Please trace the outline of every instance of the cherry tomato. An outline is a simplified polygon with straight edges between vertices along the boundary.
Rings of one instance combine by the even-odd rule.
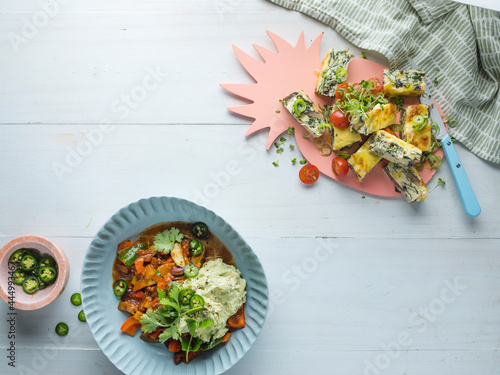
[[[372,78],[376,83],[376,87],[370,91],[374,95],[381,91],[383,87],[383,86],[378,78]]]
[[[348,127],[350,125],[349,121],[342,110],[336,110],[331,114],[330,118],[330,122],[335,126],[340,129],[344,129]]]
[[[319,176],[319,169],[315,166],[311,164],[306,165],[300,169],[299,173],[299,177],[301,181],[305,184],[310,184],[315,183]]]
[[[145,294],[143,291],[135,291],[137,292],[132,292],[131,295],[134,299],[141,300],[144,298]]]
[[[332,162],[332,167],[333,171],[338,178],[342,178],[343,177],[347,174],[349,169],[348,164],[346,159],[339,157],[335,157]]]
[[[349,83],[345,82],[341,84],[337,87],[335,98],[336,96],[336,99],[340,99],[340,101],[343,97],[342,93],[338,90],[342,89],[346,90]]]

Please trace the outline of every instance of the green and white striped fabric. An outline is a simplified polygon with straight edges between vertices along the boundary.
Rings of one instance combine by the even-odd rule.
[[[450,130],[450,134],[478,156],[491,162],[500,163],[500,13],[494,11],[444,0],[269,0],[286,8],[302,12],[330,26],[352,43],[363,49],[378,51],[388,58],[392,68],[406,69],[410,67],[410,56],[427,74],[426,83],[448,118],[457,120],[457,126]]]

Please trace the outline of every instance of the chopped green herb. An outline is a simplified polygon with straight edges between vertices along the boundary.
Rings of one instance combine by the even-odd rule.
[[[437,77],[435,78],[434,79],[434,86],[437,86],[439,81],[438,81]]]
[[[436,185],[430,190],[429,189],[429,193],[431,192],[437,187],[441,185],[443,185],[443,187],[446,183],[443,179],[439,178],[438,177],[438,181]]]
[[[337,151],[337,156],[340,157],[344,159],[348,159],[350,156],[351,155],[347,152],[343,151],[339,151],[338,153]]]
[[[274,111],[279,114],[281,111],[279,110]]]
[[[363,195],[361,198],[364,199],[367,197]]]
[[[181,242],[184,236],[181,234],[179,229],[174,227],[159,233],[155,236],[154,243],[154,249],[159,252],[167,254],[174,248],[175,242]]]

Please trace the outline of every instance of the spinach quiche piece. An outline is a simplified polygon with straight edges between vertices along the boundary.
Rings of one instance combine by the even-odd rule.
[[[367,112],[366,116],[360,116],[360,120],[356,123],[351,123],[351,130],[359,133],[364,135],[368,135],[393,124],[396,118],[397,106],[391,102],[386,104],[377,104]]]
[[[407,202],[411,203],[419,201],[424,201],[428,194],[428,190],[421,178],[417,170],[413,167],[407,167],[391,162],[382,168],[387,175],[395,184],[398,191],[402,193]]]
[[[315,91],[318,94],[330,97],[335,97],[336,92],[338,85],[346,81],[347,79],[347,68],[350,61],[355,56],[347,50],[342,50],[338,51],[330,48],[322,62],[317,81]]]
[[[369,151],[394,163],[409,167],[419,162],[423,153],[419,148],[414,146],[383,130],[379,130],[371,137],[368,143],[369,145]]]
[[[348,160],[348,164],[351,169],[357,177],[360,183],[366,175],[382,160],[382,157],[370,152],[370,143],[374,135],[372,135],[356,152],[352,154]]]
[[[403,109],[401,114],[402,134],[403,140],[419,148],[424,152],[431,152],[432,147],[431,120],[429,116],[429,109],[427,105],[423,104],[419,104],[417,105],[410,105]]]
[[[284,106],[292,115],[314,138],[318,138],[322,136],[325,129],[331,127],[323,115],[323,114],[304,91],[300,90],[289,95],[282,101]]]
[[[425,81],[424,83],[425,73],[423,70],[408,70],[386,69],[383,72],[383,92],[389,95],[418,96],[424,93],[425,89]]]

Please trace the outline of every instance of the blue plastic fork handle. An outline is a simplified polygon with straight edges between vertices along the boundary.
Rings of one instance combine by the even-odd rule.
[[[474,217],[478,216],[480,214],[481,210],[479,203],[474,193],[458,155],[449,135],[447,134],[441,141],[442,147],[444,151],[460,196],[464,208],[467,215]]]

